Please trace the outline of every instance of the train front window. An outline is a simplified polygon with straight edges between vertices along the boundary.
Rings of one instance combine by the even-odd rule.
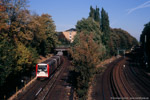
[[[46,73],[47,69],[47,65],[38,65],[38,71],[45,71]]]

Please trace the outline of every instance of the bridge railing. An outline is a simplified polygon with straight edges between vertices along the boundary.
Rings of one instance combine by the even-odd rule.
[[[57,45],[56,48],[70,48],[70,45]]]

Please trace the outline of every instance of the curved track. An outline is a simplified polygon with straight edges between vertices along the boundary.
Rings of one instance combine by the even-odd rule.
[[[107,68],[103,74],[98,77],[97,75],[96,78],[97,83],[96,84],[92,95],[94,100],[102,100],[119,99],[124,99],[131,100],[129,99],[135,100],[140,99],[150,99],[150,76],[147,75],[140,67],[139,60],[134,58],[126,57],[125,58],[121,57],[122,58],[119,58],[113,62],[107,65],[106,64]]]
[[[134,91],[130,85],[130,83],[128,79],[127,74],[125,71],[125,69],[127,66],[125,60],[126,62],[126,59],[122,59],[117,65],[117,66],[114,67],[112,75],[113,79],[112,81],[114,81],[114,87],[116,87],[116,92],[118,93],[116,96],[114,92],[114,97],[118,97],[122,99],[129,99],[129,97],[136,97],[136,95]]]
[[[130,62],[129,64],[129,58],[125,58],[123,59],[116,64],[112,71],[113,71],[111,77],[113,78],[109,79],[112,81],[110,82],[112,85],[113,95],[112,99],[149,99],[150,87],[150,80],[147,75],[144,75],[144,71],[142,74],[142,71],[138,68],[137,64],[139,63],[137,62]],[[136,65],[134,66],[130,63],[135,63]],[[148,77],[144,77],[146,76],[147,76]]]

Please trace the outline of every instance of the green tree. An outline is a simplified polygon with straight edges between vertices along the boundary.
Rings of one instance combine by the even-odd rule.
[[[3,86],[6,81],[6,77],[7,79],[8,77],[12,72],[14,67],[14,63],[15,59],[14,60],[15,56],[15,53],[14,48],[15,48],[13,44],[7,39],[0,41],[0,72],[1,70],[0,77],[0,81],[1,79],[0,84],[0,86]]]
[[[58,43],[58,39],[56,35],[56,27],[53,20],[52,20],[51,16],[47,14],[43,14],[42,17],[46,19],[43,20],[43,22],[45,22],[46,27],[46,31],[45,32],[47,37],[46,42],[46,48],[45,53],[47,54],[54,50],[54,49]]]
[[[140,37],[140,41],[143,47],[144,47],[145,43],[145,38],[147,38],[147,41],[149,41],[149,38],[150,34],[149,36],[150,30],[150,22],[148,22],[148,23],[144,25],[144,28]],[[148,43],[148,42],[147,42],[147,43]]]
[[[149,67],[150,65],[150,51],[149,53],[150,49],[150,44],[149,46],[150,42],[150,22],[148,22],[148,23],[144,25],[144,28],[140,37],[140,41],[142,46],[148,57],[147,61],[148,60]],[[149,68],[150,70],[150,67]]]
[[[114,28],[116,29],[111,29],[110,39],[110,43],[112,43],[108,46],[111,48],[110,54],[112,55],[116,55],[117,53],[117,49],[123,49],[127,50],[132,49],[130,48],[134,45],[137,45],[138,43],[136,39],[127,32],[126,31],[121,29],[118,29]]]
[[[76,37],[78,37],[78,35],[82,32],[86,32],[84,33],[88,34],[92,33],[94,37],[94,40],[99,44],[101,44],[101,40],[102,32],[99,30],[100,28],[99,24],[92,20],[94,19],[90,18],[86,18],[88,19],[83,18],[82,20],[78,21],[76,26],[77,32],[77,36]],[[78,40],[77,41],[75,37],[75,41],[74,43],[79,41]]]
[[[99,8],[98,9],[96,5],[95,14],[95,18],[94,18],[96,22],[98,22],[100,25],[100,19]]]
[[[109,36],[110,32],[109,21],[109,17],[105,10],[102,8],[101,13],[101,29],[103,33],[104,31],[104,35]]]
[[[103,32],[102,41],[103,43],[106,47],[107,53],[106,53],[108,57],[110,53],[109,43],[110,45],[109,41],[110,43],[109,39],[110,41],[110,30],[109,21],[109,17],[105,10],[102,8],[101,13],[101,31]]]
[[[92,18],[92,19],[100,24],[100,20],[99,7],[98,9],[96,5],[96,9],[95,9],[91,6],[90,5],[90,10],[89,17]]]
[[[93,18],[94,20],[95,16],[95,9],[91,6],[90,5],[90,10],[89,17]]]

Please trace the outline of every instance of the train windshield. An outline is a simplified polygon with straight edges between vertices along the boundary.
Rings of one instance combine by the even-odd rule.
[[[47,65],[38,65],[38,71],[47,71]]]

